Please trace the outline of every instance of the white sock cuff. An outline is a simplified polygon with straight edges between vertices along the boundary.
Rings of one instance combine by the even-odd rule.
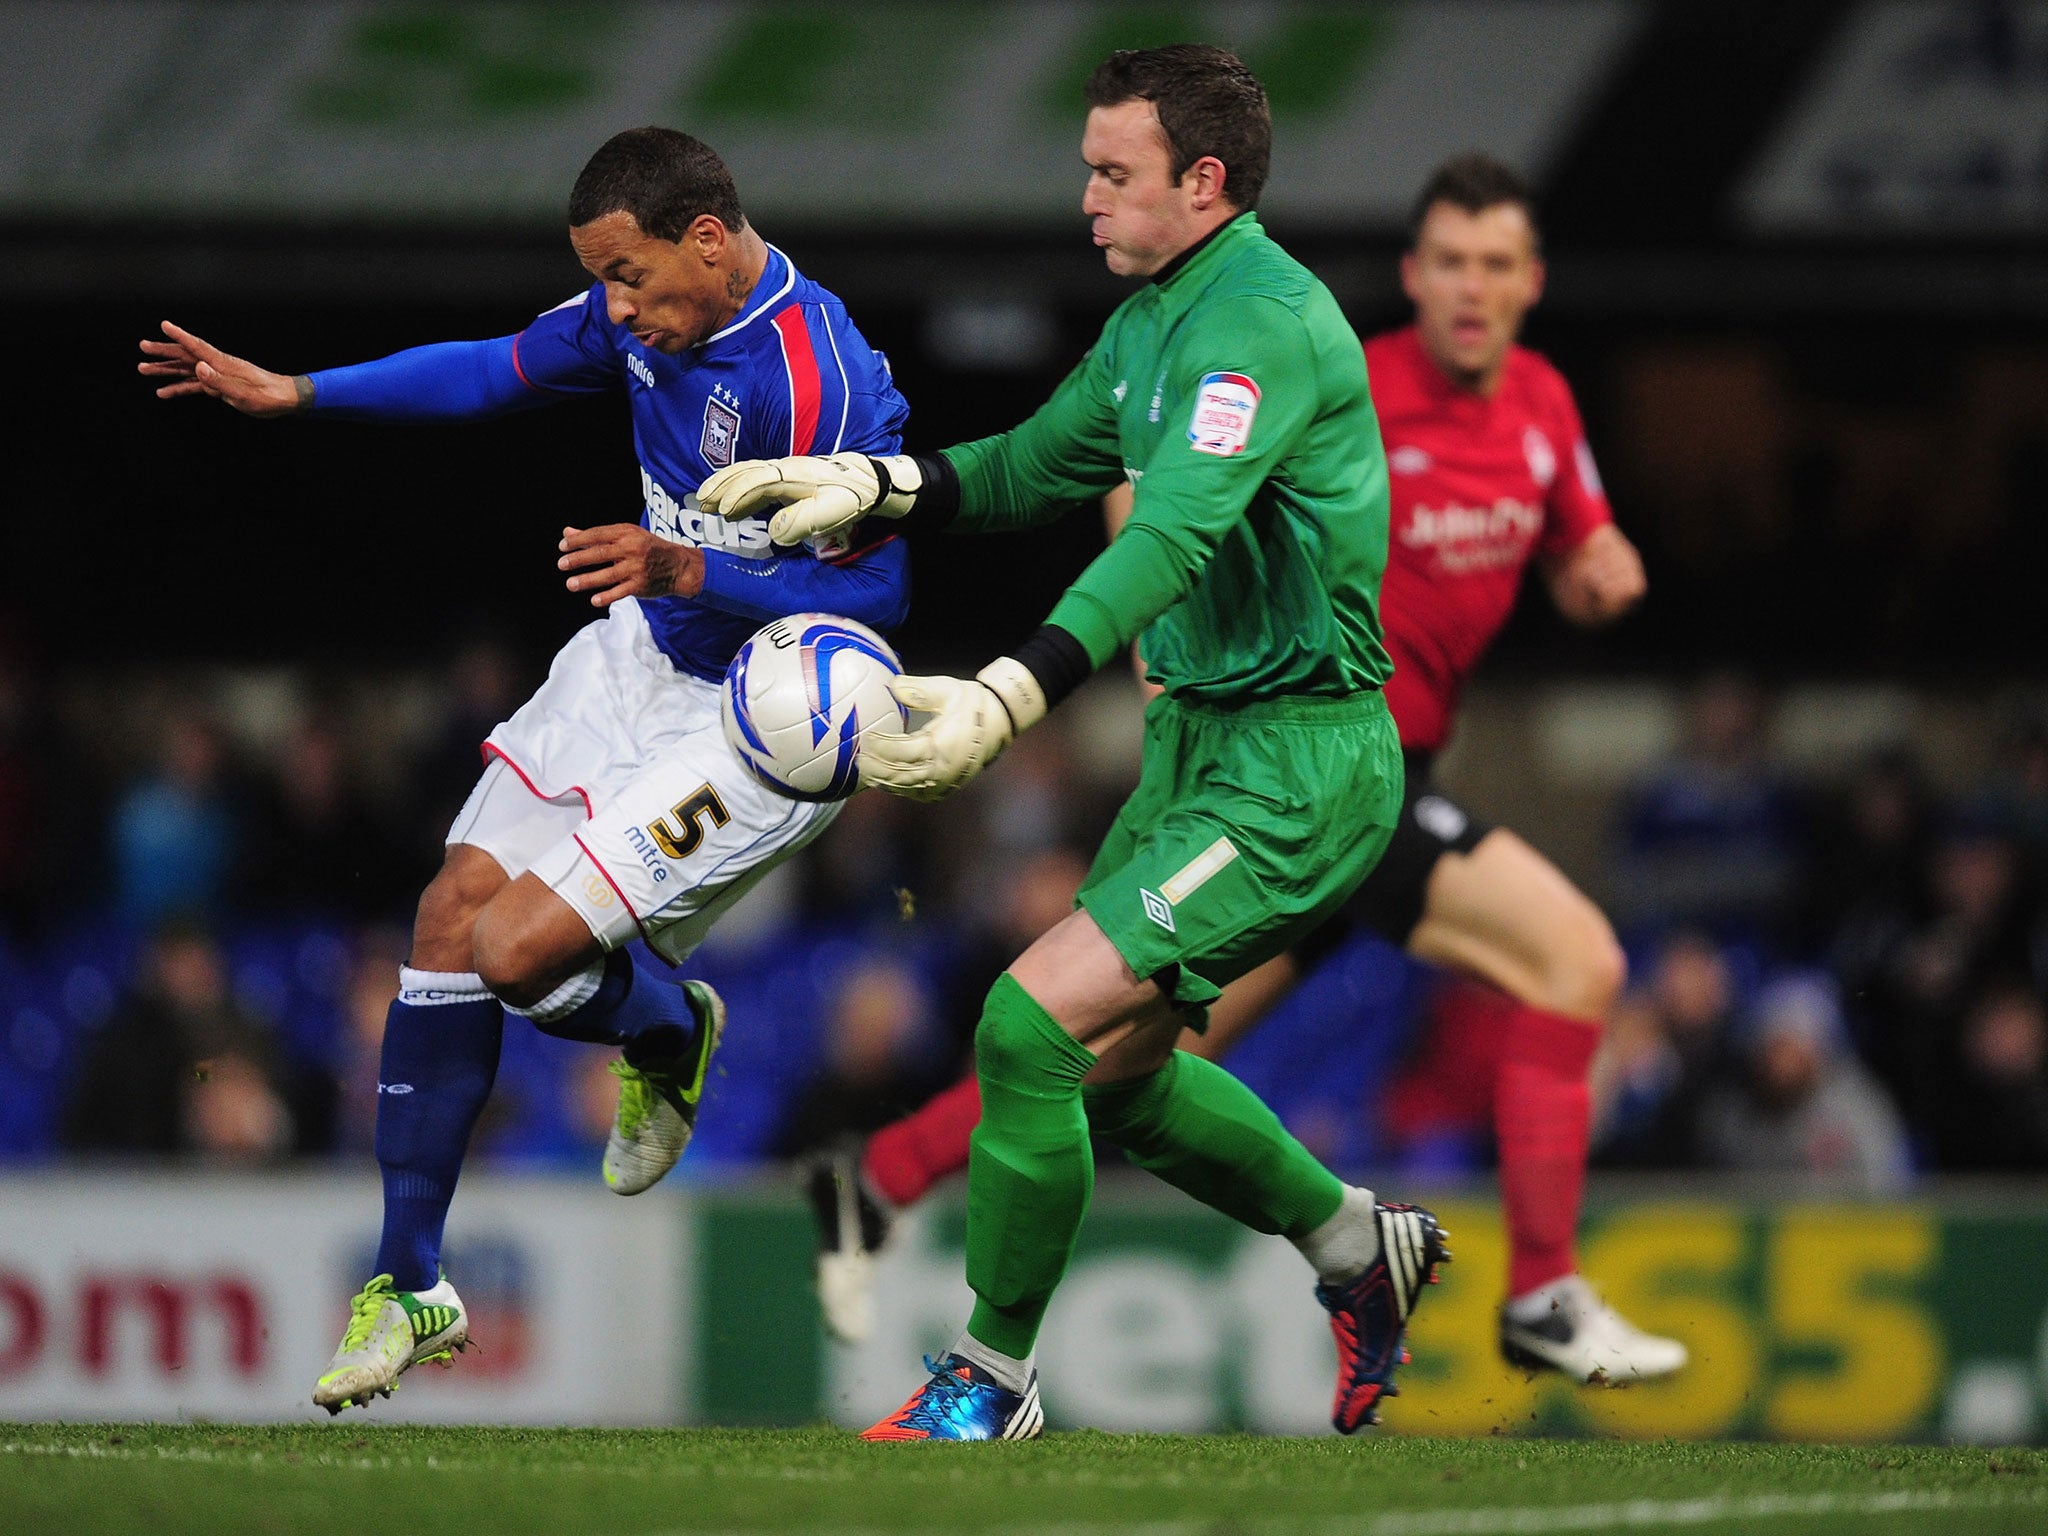
[[[401,967],[398,1000],[410,1006],[423,1007],[454,1005],[489,999],[491,995],[476,973],[449,973],[419,970],[409,967]]]
[[[509,1011],[544,1025],[558,1021],[590,1001],[597,993],[605,974],[605,962],[599,959],[575,974],[535,1004],[527,1007],[507,1006]]]
[[[1347,1185],[1339,1210],[1327,1221],[1293,1241],[1314,1269],[1321,1282],[1339,1285],[1358,1276],[1379,1257],[1380,1246],[1373,1191]]]
[[[1026,1390],[1033,1370],[1032,1356],[1021,1360],[1006,1355],[979,1341],[963,1330],[951,1352],[987,1373],[1006,1389],[1021,1394]]]

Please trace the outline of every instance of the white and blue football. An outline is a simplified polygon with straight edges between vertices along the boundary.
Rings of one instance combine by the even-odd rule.
[[[885,640],[858,622],[830,614],[806,613],[779,619],[758,630],[737,652],[723,681],[721,710],[725,736],[742,763],[769,788],[796,799],[819,802],[845,799],[859,788],[856,760],[859,737],[871,731],[901,732],[908,717],[888,689],[889,679],[901,674],[901,663]]]

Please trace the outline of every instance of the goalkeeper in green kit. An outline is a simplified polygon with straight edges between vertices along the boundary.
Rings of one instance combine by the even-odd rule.
[[[1225,983],[1286,948],[1336,910],[1379,859],[1402,801],[1402,757],[1380,688],[1389,671],[1376,608],[1388,534],[1387,474],[1358,341],[1326,288],[1266,236],[1253,210],[1268,169],[1271,124],[1264,90],[1236,57],[1207,46],[1115,53],[1087,82],[1085,211],[1112,272],[1149,280],[1111,315],[1096,346],[1037,413],[1013,431],[926,457],[835,456],[735,463],[699,488],[703,509],[729,519],[772,513],[771,537],[786,545],[872,515],[903,519],[905,531],[1004,532],[1051,520],[1128,477],[1136,498],[1125,532],[1068,589],[1038,632],[973,678],[902,678],[897,699],[928,718],[918,730],[863,739],[862,782],[923,800],[949,794],[1134,639],[1164,694],[1147,709],[1141,778],[1098,854],[1072,914],[1032,944],[991,989],[975,1037],[982,1110],[969,1165],[967,1276],[978,1299],[965,1333],[905,1406],[864,1434],[874,1440],[1027,1438],[1043,1428],[1033,1350],[1045,1308],[1068,1262],[1092,1189],[1091,1133],[1115,1144],[1137,1165],[1257,1230],[1289,1237],[1313,1266],[1338,1345],[1335,1427],[1348,1433],[1371,1421],[1390,1388],[1410,1310],[1448,1251],[1433,1215],[1342,1184],[1248,1090],[1216,1065],[1172,1049]]]

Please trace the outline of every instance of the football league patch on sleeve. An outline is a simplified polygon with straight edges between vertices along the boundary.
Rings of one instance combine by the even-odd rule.
[[[1246,450],[1252,425],[1262,392],[1249,376],[1232,372],[1210,372],[1199,381],[1188,437],[1194,451],[1228,457]]]

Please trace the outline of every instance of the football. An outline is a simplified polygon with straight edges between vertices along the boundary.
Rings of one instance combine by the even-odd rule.
[[[879,635],[856,621],[828,614],[807,613],[776,620],[755,633],[737,652],[723,680],[721,711],[726,738],[744,765],[769,788],[793,798],[812,801],[844,800],[859,788],[856,753],[859,736],[872,730],[903,731],[906,714],[888,690],[889,680],[903,670],[894,652]]]

